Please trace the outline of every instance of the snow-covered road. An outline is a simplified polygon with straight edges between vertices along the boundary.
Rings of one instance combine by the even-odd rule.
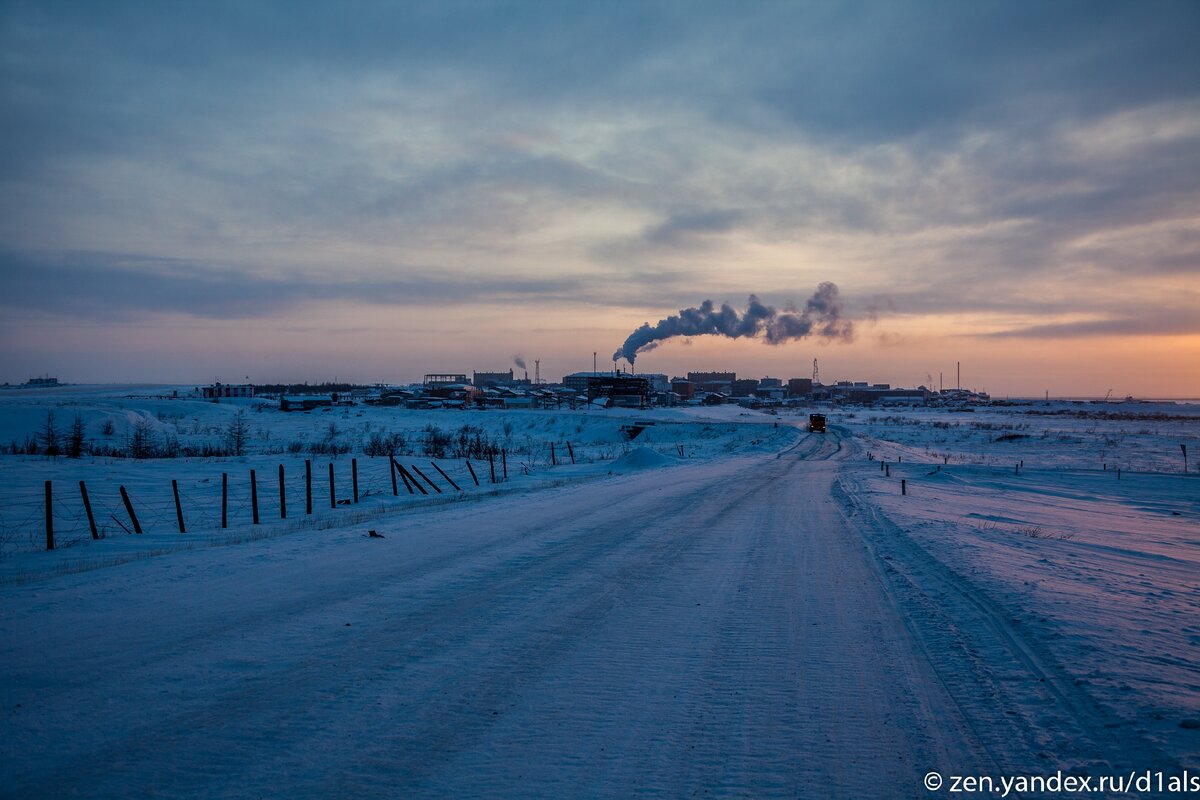
[[[0,629],[0,692],[4,699],[0,762],[6,793],[18,796],[399,797],[627,797],[631,796],[876,797],[928,796],[919,783],[926,771],[1056,763],[1033,756],[1034,742],[1007,735],[1022,719],[993,694],[1004,677],[982,675],[970,641],[938,643],[913,615],[937,622],[919,585],[929,565],[900,569],[909,589],[900,592],[879,551],[883,528],[865,514],[846,516],[845,488],[837,488],[842,441],[835,434],[808,437],[787,452],[618,476],[593,484],[380,518],[372,525],[387,538],[368,539],[362,526],[304,533],[231,547],[191,551],[3,590]],[[1070,697],[1044,701],[1078,718]],[[885,557],[921,559],[898,546]]]

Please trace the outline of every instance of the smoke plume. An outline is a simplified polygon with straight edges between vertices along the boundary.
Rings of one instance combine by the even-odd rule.
[[[639,353],[653,349],[667,339],[710,334],[735,338],[758,338],[773,346],[814,335],[827,340],[849,340],[853,334],[853,322],[842,319],[843,307],[836,284],[823,281],[801,310],[789,305],[782,310],[764,304],[754,295],[750,295],[746,309],[742,314],[725,303],[718,309],[711,300],[706,300],[698,307],[684,309],[652,326],[647,322],[632,332],[613,356],[614,361],[624,357],[631,365]]]
[[[519,368],[523,370],[528,369],[522,354],[516,354],[512,356],[513,363]]]

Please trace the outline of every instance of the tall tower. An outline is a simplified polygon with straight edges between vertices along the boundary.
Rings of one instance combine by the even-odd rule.
[[[812,380],[813,385],[815,386],[820,384],[819,376],[818,359],[814,357],[813,361]]]
[[[535,359],[535,372],[534,385],[540,385],[540,359]]]

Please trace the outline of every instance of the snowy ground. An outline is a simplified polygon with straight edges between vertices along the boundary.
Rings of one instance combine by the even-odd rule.
[[[168,398],[173,387],[66,387],[54,390],[0,392],[0,443],[36,439],[51,411],[60,433],[79,415],[91,442],[121,447],[139,421],[151,427],[159,445],[170,438],[185,446],[221,445],[235,414],[245,412],[249,432],[245,456],[216,458],[82,458],[0,455],[0,582],[119,561],[168,550],[269,536],[307,527],[327,527],[413,506],[466,500],[592,479],[639,465],[624,460],[632,451],[650,450],[669,460],[702,460],[737,452],[771,452],[795,439],[795,429],[731,406],[709,409],[513,411],[410,410],[359,406],[306,413],[282,413],[260,402],[218,403]],[[505,451],[507,459],[495,458],[495,483],[487,460],[428,456],[424,443],[430,425],[455,436],[466,427]],[[378,433],[399,434],[404,442],[396,458],[412,473],[415,465],[444,492],[425,486],[428,495],[410,493],[400,478],[394,495],[387,456],[365,456],[364,446]],[[45,483],[52,480],[55,553],[45,553]],[[330,508],[329,465],[334,467],[334,497],[339,501],[353,500],[352,469],[357,466],[360,503]],[[84,481],[102,542],[93,543],[79,482]],[[145,535],[130,538],[133,525],[119,493],[124,486]],[[636,422],[653,422],[632,442],[620,429]],[[260,525],[252,525],[251,470],[257,487]],[[179,493],[187,535],[180,536],[172,480]],[[306,513],[306,460],[312,475],[313,512]],[[222,475],[227,476],[227,528],[221,528]],[[288,516],[281,520],[279,468],[284,470],[283,496]],[[334,455],[325,452],[332,443],[348,451]]]
[[[863,455],[843,473],[843,483],[881,523],[864,529],[877,552],[892,556],[912,549],[925,554],[953,577],[953,592],[978,593],[996,605],[1065,690],[1078,686],[1113,715],[1112,723],[1143,736],[1180,763],[1195,765],[1200,754],[1200,735],[1179,727],[1182,721],[1200,719],[1200,472],[1182,473],[1181,442],[1192,455],[1200,451],[1200,408],[1180,406],[1149,409],[1170,417],[1156,420],[1097,419],[1086,416],[990,412],[969,421],[958,415],[858,413],[839,422],[857,435]],[[1046,746],[1061,752],[1054,739],[1055,726],[1046,725]],[[1016,431],[1028,438],[995,441]],[[930,420],[951,422],[951,428],[930,426]],[[902,580],[920,580],[905,572]]]
[[[12,796],[580,797],[933,797],[921,786],[924,774],[1106,774],[1198,767],[1200,731],[1184,725],[1200,715],[1200,479],[1157,451],[1197,441],[1191,421],[1102,419],[1008,409],[985,412],[839,412],[825,437],[790,428],[800,417],[755,415],[727,409],[661,411],[654,437],[570,468],[538,465],[507,483],[442,497],[392,497],[390,485],[353,507],[286,523],[128,535],[41,554],[14,547],[1,565],[9,585],[0,589],[0,771]],[[156,462],[84,464],[17,456],[0,466],[10,485],[76,478],[60,470],[86,468],[150,494]],[[535,419],[550,439],[570,434],[599,449],[628,419],[590,416]],[[204,458],[186,467],[195,482],[232,467]],[[233,462],[240,471],[261,462],[271,479],[280,454],[258,453]],[[158,551],[112,566],[101,568],[104,554]],[[1100,468],[1114,439],[1130,458]]]

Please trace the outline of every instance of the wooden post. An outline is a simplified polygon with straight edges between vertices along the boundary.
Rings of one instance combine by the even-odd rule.
[[[555,450],[555,446],[552,441],[550,444],[550,451],[552,466],[557,466],[556,459]]]
[[[890,465],[885,464],[885,477],[890,477]]]
[[[885,469],[885,462],[881,459],[879,463],[880,463],[880,471],[884,471]]]
[[[136,534],[142,534],[143,532],[134,510],[127,492],[124,486],[120,486],[119,488],[123,501],[132,523]]]
[[[1118,467],[1116,471],[1118,481],[1119,480],[1121,479],[1121,469]]]
[[[1183,455],[1184,469],[1185,475],[1188,471],[1188,461],[1186,444],[1181,443],[1180,446]]]
[[[221,529],[227,528],[228,494],[228,478],[227,473],[222,473],[221,515]]]
[[[462,491],[461,487],[450,478],[436,463],[431,461],[431,465],[439,472],[446,481],[458,491]]]
[[[442,490],[414,465],[412,465],[413,471],[423,479],[427,483],[439,494],[443,493]]]
[[[494,459],[494,454],[489,453],[489,461],[491,481],[492,485],[496,483],[496,479]]]
[[[45,497],[45,519],[46,547],[47,551],[55,549],[53,525],[52,490],[52,481],[46,480],[44,485]]]
[[[280,515],[281,519],[286,519],[286,502],[285,479],[285,471],[284,467],[281,463],[278,468],[279,497],[280,501]]]
[[[902,478],[901,483],[902,495],[906,495],[906,480]]]
[[[475,486],[480,486],[479,481],[469,459],[466,459],[466,465],[474,482]]]
[[[399,473],[409,494],[411,495],[415,493],[412,484],[402,466],[393,458],[391,459],[393,474],[393,483],[395,480],[395,474]]]
[[[79,483],[83,503],[88,519],[92,537],[95,541],[99,539],[98,532],[85,483],[82,479]]]
[[[352,458],[352,489],[353,501],[356,505],[359,501],[358,480],[357,462],[357,458]]]
[[[430,494],[421,483],[398,462],[396,462],[396,466],[409,489],[411,494],[413,486],[424,495]]]
[[[573,447],[569,441],[567,441],[566,444],[572,465],[576,463],[573,451]]]
[[[310,516],[313,512],[312,499],[312,479],[311,460],[305,459],[306,503],[306,514]]]
[[[331,461],[328,468],[329,482],[329,489],[330,505],[331,509],[336,509],[335,479],[334,470],[334,466]]]
[[[260,524],[257,490],[256,474],[254,469],[250,469],[250,476],[251,491],[252,519],[254,525]]]
[[[1020,465],[1018,462],[1014,467],[1014,473],[1015,475],[1019,475],[1020,471]]]
[[[398,496],[398,487],[396,477],[396,472],[394,464],[394,451],[389,454],[389,470],[393,492],[393,496]]]
[[[179,531],[181,534],[186,532],[184,520],[177,483],[173,478],[172,483],[172,487]]]
[[[507,470],[507,465],[506,450],[502,448],[502,456],[503,478],[506,482],[508,477]]]

